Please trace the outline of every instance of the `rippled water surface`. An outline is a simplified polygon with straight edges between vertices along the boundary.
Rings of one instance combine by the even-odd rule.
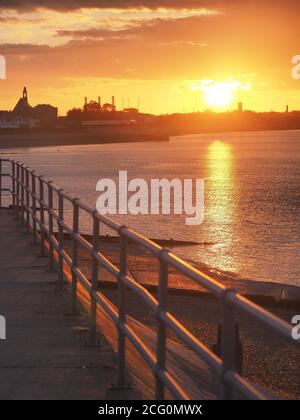
[[[300,131],[237,133],[194,135],[173,139],[168,143],[121,144],[61,147],[14,150],[12,157],[25,163],[90,204],[94,207],[97,197],[95,186],[100,178],[107,177],[117,179],[118,170],[127,170],[129,178],[142,178],[148,180],[152,178],[203,178],[205,182],[205,222],[199,226],[186,226],[182,216],[124,216],[115,218],[153,238],[169,238],[198,241],[200,245],[176,249],[179,255],[194,261],[199,261],[216,268],[234,273],[244,278],[300,285]],[[82,230],[90,231],[89,224],[85,218],[81,225]]]

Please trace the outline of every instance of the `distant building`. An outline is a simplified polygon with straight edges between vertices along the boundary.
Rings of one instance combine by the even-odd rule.
[[[140,111],[136,108],[125,108],[124,111],[126,113],[136,114]]]
[[[93,127],[122,125],[130,125],[137,124],[143,118],[143,114],[140,114],[138,108],[127,108],[123,110],[117,110],[114,96],[112,96],[111,102],[102,103],[100,95],[97,100],[91,100],[89,101],[87,97],[84,98],[84,103],[83,108],[76,108],[70,109],[67,113],[67,118],[68,124],[79,125],[90,128]]]
[[[37,121],[34,119],[29,117],[27,118],[18,115],[11,111],[0,111],[0,128],[5,129],[29,128],[33,128],[37,126]]]
[[[22,97],[18,101],[13,110],[14,111],[0,111],[0,128],[33,128],[39,126],[49,125],[53,125],[57,120],[58,114],[58,110],[59,109],[47,104],[40,104],[34,107],[29,104],[28,97],[28,92],[25,86],[23,90]]]
[[[121,120],[115,119],[111,119],[107,120],[103,119],[101,120],[95,120],[81,121],[81,125],[84,127],[88,127],[93,128],[91,127],[111,126],[117,126],[126,125],[126,126],[135,124],[135,121],[122,119]]]
[[[243,112],[243,104],[244,103],[240,102],[238,104],[238,112]]]
[[[83,112],[89,113],[92,112],[116,112],[115,98],[116,97],[112,96],[112,102],[110,103],[105,103],[101,106],[101,97],[98,97],[98,102],[93,100],[92,99],[89,103],[87,97],[85,97],[85,102],[83,108]]]
[[[39,104],[33,108],[35,118],[37,118],[40,122],[44,124],[48,124],[56,122],[58,115],[58,108],[52,106],[47,104]]]
[[[34,116],[33,115],[33,108],[29,105],[28,100],[28,96],[26,87],[24,87],[23,91],[23,95],[19,100],[14,108],[12,112],[16,115],[24,117],[25,118]]]

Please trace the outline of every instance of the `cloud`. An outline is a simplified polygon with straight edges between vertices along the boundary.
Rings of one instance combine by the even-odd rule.
[[[25,55],[23,54],[28,54],[32,55],[37,54],[43,54],[51,51],[51,47],[47,45],[22,44],[13,44],[8,43],[4,44],[0,44],[0,48],[2,53],[7,56],[16,56],[20,54]]]
[[[192,43],[198,40],[199,36],[203,33],[203,28],[208,26],[204,23],[201,29],[200,26],[200,17],[193,17],[174,19],[169,18],[165,19],[159,18],[139,21],[135,20],[131,21],[126,25],[119,29],[115,29],[111,27],[104,27],[101,25],[97,27],[90,28],[83,30],[57,30],[57,36],[64,37],[68,37],[74,39],[97,39],[101,40],[118,39],[144,39],[160,41],[162,42],[168,40],[179,43],[189,41]]]
[[[25,25],[40,24],[45,22],[45,19],[40,18],[36,19],[32,18],[33,19],[28,18],[24,19],[19,17],[11,16],[0,16],[0,23],[6,24],[19,25]]]
[[[112,0],[114,1],[108,0],[26,0],[26,2],[23,0],[1,0],[1,8],[11,9],[30,10],[41,8],[46,8],[56,10],[74,10],[82,8],[116,9],[143,8],[147,8],[153,10],[160,8],[188,9],[209,6],[213,3],[219,4],[224,2],[220,0]]]
[[[64,11],[70,10],[75,10],[85,8],[112,9],[130,9],[134,8],[138,9],[145,8],[152,10],[156,10],[160,8],[169,9],[195,9],[205,7],[209,8],[218,7],[224,8],[231,7],[245,7],[243,6],[260,7],[265,6],[270,8],[270,0],[243,0],[243,3],[239,0],[112,0],[27,0],[1,0],[0,5],[0,9],[6,9],[31,10],[42,8]],[[293,8],[299,10],[300,8],[299,0],[285,0],[283,9]],[[272,7],[282,7],[282,0],[272,0]]]
[[[201,79],[225,77],[238,74],[253,73],[264,74],[260,77],[264,80],[268,77],[274,79],[274,74],[268,73],[277,68],[289,75],[290,58],[295,52],[299,35],[299,29],[297,25],[297,14],[287,20],[281,12],[268,17],[269,24],[265,25],[265,15],[253,11],[252,15],[246,14],[243,18],[237,19],[228,13],[206,17],[200,16],[191,16],[183,18],[172,18],[138,19],[135,14],[122,25],[113,23],[108,18],[104,23],[98,15],[94,20],[88,20],[85,25],[73,25],[73,20],[67,26],[64,18],[64,25],[52,25],[51,37],[42,37],[42,32],[36,37],[36,31],[29,30],[32,38],[14,37],[25,41],[14,44],[13,37],[0,46],[0,53],[12,58],[9,68],[18,70],[22,59],[22,71],[30,78],[33,73],[46,74],[50,77],[98,77],[160,79],[165,78]],[[53,44],[53,38],[57,38],[58,42]],[[41,45],[35,45],[36,39]]]

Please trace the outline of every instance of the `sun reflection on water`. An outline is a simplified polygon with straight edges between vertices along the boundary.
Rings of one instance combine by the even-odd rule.
[[[234,152],[230,144],[217,140],[215,140],[208,145],[206,158],[207,162],[207,185],[206,214],[209,227],[210,237],[215,244],[211,248],[213,255],[214,263],[212,264],[225,270],[236,271],[236,262],[231,249],[234,239],[234,224],[236,207],[237,189],[235,174],[235,163]]]

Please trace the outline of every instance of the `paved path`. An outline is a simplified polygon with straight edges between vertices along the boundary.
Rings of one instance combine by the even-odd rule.
[[[7,325],[7,340],[0,340],[0,399],[106,399],[108,388],[115,378],[115,358],[111,349],[107,344],[100,348],[85,347],[84,343],[88,336],[88,316],[83,313],[77,317],[66,316],[70,291],[58,292],[56,288],[56,274],[47,272],[47,259],[38,257],[39,247],[31,245],[32,236],[26,234],[8,210],[0,209],[0,315],[5,316]]]

